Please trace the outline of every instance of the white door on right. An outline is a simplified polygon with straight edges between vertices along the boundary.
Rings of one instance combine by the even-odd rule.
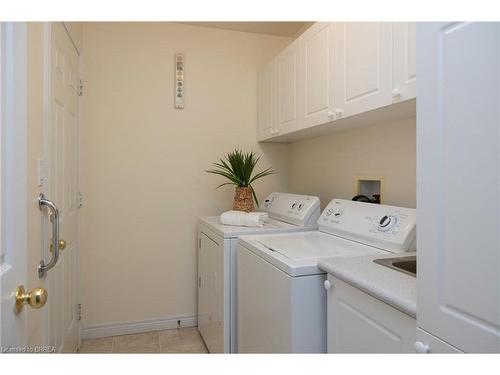
[[[392,103],[392,24],[387,22],[340,22],[335,24],[334,35],[334,71],[333,75],[334,87],[333,101],[335,108],[334,113],[336,119],[347,117],[382,107]]]
[[[417,183],[418,231],[417,320],[419,328],[464,352],[500,352],[500,101],[500,23],[460,23],[418,23],[417,28],[417,71],[419,83],[417,89]],[[422,342],[432,352],[431,343]]]

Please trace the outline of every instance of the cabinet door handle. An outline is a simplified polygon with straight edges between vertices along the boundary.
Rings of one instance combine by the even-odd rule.
[[[427,345],[419,341],[416,341],[414,345],[415,351],[418,353],[422,353],[424,354],[429,353],[430,349],[431,348]]]
[[[324,282],[324,286],[325,290],[329,291],[327,290],[331,289],[332,285],[330,281],[329,280],[325,280]]]
[[[327,115],[329,119],[334,120],[335,118],[335,113],[332,111],[328,111]]]
[[[337,119],[342,117],[343,114],[343,110],[339,108],[338,107],[335,111],[335,116],[336,114]]]

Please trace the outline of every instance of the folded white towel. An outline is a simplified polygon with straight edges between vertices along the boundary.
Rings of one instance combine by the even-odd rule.
[[[236,211],[233,210],[222,213],[220,217],[221,223],[225,225],[241,226],[256,227],[261,227],[264,225],[264,221],[268,216],[268,214],[264,212],[251,212],[247,213],[242,211]]]

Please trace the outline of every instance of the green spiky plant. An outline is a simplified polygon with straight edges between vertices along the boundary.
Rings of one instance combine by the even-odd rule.
[[[218,162],[213,163],[214,169],[206,170],[207,173],[216,174],[226,178],[231,181],[220,184],[217,188],[227,185],[234,185],[237,187],[250,187],[257,206],[259,206],[258,200],[252,185],[252,183],[259,179],[277,172],[268,168],[252,176],[256,165],[260,158],[253,151],[245,153],[241,150],[235,149],[234,151],[230,152]]]

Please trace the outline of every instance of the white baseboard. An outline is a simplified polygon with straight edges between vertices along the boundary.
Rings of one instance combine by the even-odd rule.
[[[115,323],[82,327],[81,330],[81,337],[83,340],[96,338],[130,334],[178,328],[178,321],[180,321],[180,327],[192,327],[197,326],[197,316],[177,316],[162,319],[128,322]]]

